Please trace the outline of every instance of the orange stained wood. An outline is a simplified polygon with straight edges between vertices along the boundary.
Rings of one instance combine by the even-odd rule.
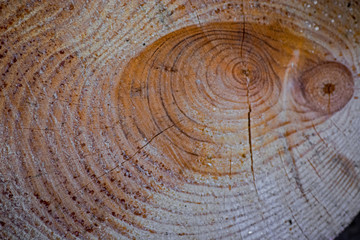
[[[149,139],[158,133],[163,132],[150,144],[156,149],[156,153],[150,153],[149,157],[164,163],[169,169],[187,169],[190,177],[195,173],[203,175],[219,176],[244,173],[244,162],[250,165],[253,172],[253,165],[268,161],[271,156],[263,156],[260,152],[279,140],[280,136],[291,139],[292,134],[313,126],[307,121],[322,121],[346,105],[353,93],[353,79],[348,69],[340,63],[330,62],[331,54],[326,49],[301,35],[276,24],[266,25],[247,23],[221,22],[183,28],[166,35],[147,47],[136,57],[129,62],[119,80],[117,92],[122,112],[125,118],[124,125],[135,138]],[[322,91],[328,91],[325,97]]]

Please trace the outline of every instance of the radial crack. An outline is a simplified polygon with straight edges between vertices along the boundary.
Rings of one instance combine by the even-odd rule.
[[[131,160],[139,153],[148,145],[156,138],[163,133],[169,129],[175,126],[176,125],[175,123],[162,130],[156,134],[145,144],[141,147],[132,155],[127,159],[122,162],[111,169],[109,171],[105,172],[96,178],[96,181],[97,180],[108,174],[112,172],[116,169],[123,165],[125,163]],[[91,181],[89,182],[81,187],[81,188],[74,192],[75,193],[79,192],[91,183]]]
[[[242,59],[243,56],[243,47],[245,35],[245,16],[243,13],[243,25],[242,34],[242,38],[240,50],[240,55]]]
[[[246,77],[247,81],[247,90],[246,97],[247,95],[248,113],[248,134],[249,144],[249,148],[251,163],[251,170],[253,179],[253,183],[256,195],[259,202],[262,206],[262,202],[260,198],[256,184],[256,181],[254,167],[253,155],[252,146],[251,127],[251,114],[252,110],[250,101],[249,86],[250,81],[249,77]],[[264,215],[264,214],[260,208],[259,211],[259,212],[261,215],[262,220],[264,221],[267,227],[268,227],[268,225],[265,220]]]
[[[256,186],[255,177],[253,156],[252,145],[251,128],[251,114],[252,108],[251,110],[251,105],[249,97],[249,84],[250,80],[247,76],[247,94],[248,112],[248,131],[249,147],[251,163],[251,171],[252,173],[254,186],[257,196],[259,196],[258,193],[257,187]]]

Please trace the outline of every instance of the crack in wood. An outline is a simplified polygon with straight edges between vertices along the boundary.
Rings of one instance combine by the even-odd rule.
[[[293,211],[289,205],[287,205],[288,208],[291,213],[292,217],[292,218],[296,224],[303,235],[307,240],[309,240],[309,237],[307,236],[302,228],[295,217],[294,213]]]
[[[253,156],[252,145],[251,128],[251,114],[252,108],[251,110],[251,105],[249,97],[249,83],[250,81],[248,77],[247,79],[247,92],[246,97],[247,95],[248,111],[248,134],[249,148],[251,163],[251,169],[254,185],[257,196],[259,196],[258,193],[257,186],[256,188],[255,175],[254,168],[253,163],[254,165]]]
[[[252,110],[250,100],[250,96],[249,85],[250,81],[249,77],[246,76],[247,82],[247,90],[246,97],[247,95],[248,113],[248,130],[249,148],[251,164],[251,169],[253,181],[253,183],[257,199],[258,199],[260,205],[261,204],[262,206],[262,201],[260,198],[256,184],[256,181],[254,167],[253,153],[252,148],[251,126],[251,114]],[[258,211],[260,214],[263,222],[265,222],[264,214],[262,210],[260,208]],[[266,223],[265,223],[266,225],[268,224]]]
[[[312,126],[315,132],[319,138],[325,145],[327,148],[328,146],[328,145],[325,140],[321,137],[319,133],[316,129],[315,125],[312,123]]]
[[[141,147],[132,155],[130,157],[114,167],[113,168],[97,177],[96,178],[95,180],[97,180],[108,174],[112,172],[123,165],[125,163],[131,160],[147,146],[155,139],[160,135],[169,129],[175,126],[176,125],[175,123],[170,126],[162,130],[156,134],[145,144]],[[77,193],[82,190],[87,186],[93,182],[88,182],[88,183],[82,186],[81,188],[74,192],[74,194]]]
[[[243,13],[243,25],[242,34],[242,38],[240,50],[240,55],[242,59],[243,56],[243,47],[245,35],[245,16]]]
[[[198,21],[200,27],[202,25],[199,17],[197,13],[196,14],[197,9],[196,7],[196,11],[195,9],[194,13]],[[189,2],[190,6],[194,9],[195,8],[191,1],[192,0],[189,0]]]
[[[305,200],[308,202],[308,200],[305,193],[304,189],[301,182],[298,168],[294,157],[292,152],[288,152],[290,153],[291,161],[292,159],[293,169],[295,173],[295,176],[294,177],[296,185],[300,191]]]

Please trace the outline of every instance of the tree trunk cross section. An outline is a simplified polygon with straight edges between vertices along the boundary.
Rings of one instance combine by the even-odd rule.
[[[360,103],[358,99],[360,79],[360,6],[358,2],[310,1],[96,1],[13,1],[0,4],[0,237],[6,239],[312,239],[330,239],[336,237],[351,221],[360,209]]]

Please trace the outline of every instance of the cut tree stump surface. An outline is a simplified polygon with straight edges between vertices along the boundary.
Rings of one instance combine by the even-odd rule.
[[[160,1],[11,1],[0,4],[0,239],[277,239],[333,239],[348,225],[360,210],[360,25],[360,2],[354,1]]]

